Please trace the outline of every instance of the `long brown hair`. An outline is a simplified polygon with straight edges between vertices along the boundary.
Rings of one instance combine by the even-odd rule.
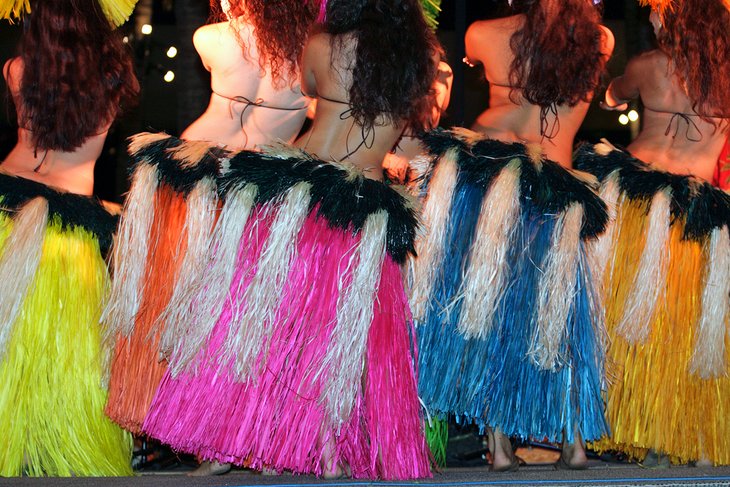
[[[332,35],[341,47],[346,36],[352,35],[356,40],[355,59],[351,61],[353,83],[349,90],[349,101],[352,115],[358,124],[367,130],[372,128],[381,117],[398,124],[404,122],[415,130],[420,130],[427,126],[434,100],[432,85],[437,75],[437,65],[434,61],[434,56],[441,52],[440,44],[426,22],[419,0],[328,0],[326,8],[326,16],[323,27],[325,31]]]
[[[19,125],[30,130],[35,150],[51,150],[72,151],[80,147],[87,138],[94,135],[134,101],[139,91],[139,85],[134,74],[131,57],[119,34],[114,31],[97,0],[40,0],[33,2],[31,13],[24,22],[24,32],[19,45],[19,55],[23,63],[19,97],[15,100],[17,105]]]
[[[514,56],[510,71],[510,84],[520,89],[523,97],[531,103],[539,106],[562,105],[574,106],[582,101],[589,101],[601,82],[608,56],[602,53],[604,33],[600,25],[601,13],[589,0],[525,0],[516,3],[515,7],[523,11],[526,17],[523,27],[513,34],[510,43]]]
[[[693,110],[709,122],[718,123],[710,117],[717,116],[727,117],[730,113],[730,8],[721,0],[693,0],[677,2],[670,8],[665,9],[662,15],[662,26],[657,37],[660,49],[675,63],[675,72],[682,82],[688,95],[693,102]]]
[[[317,16],[318,4],[315,0],[231,0],[229,14],[235,25],[235,19],[240,19],[252,25],[259,57],[258,62],[261,69],[268,71],[279,85],[286,77],[293,83],[299,80],[299,67],[306,38]],[[226,13],[222,11],[219,0],[211,0],[211,20],[216,21],[226,20]],[[244,56],[247,56],[246,46],[242,46]]]

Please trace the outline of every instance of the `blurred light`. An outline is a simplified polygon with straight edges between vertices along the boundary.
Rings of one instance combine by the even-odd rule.
[[[176,56],[178,52],[176,47],[174,46],[170,46],[166,53],[167,57],[172,58],[173,58]]]
[[[141,33],[145,35],[148,35],[152,33],[152,26],[149,24],[143,24],[141,28]]]
[[[629,122],[629,117],[625,114],[621,114],[618,119],[620,124],[625,125],[627,125]]]
[[[639,119],[639,115],[637,111],[635,110],[630,110],[628,114],[628,119],[632,122],[634,122],[638,120]]]
[[[123,39],[123,43],[125,43],[125,44],[129,42],[129,38],[128,36],[124,36]]]
[[[169,83],[173,81],[175,79],[175,75],[173,71],[167,71],[164,76],[164,80]]]

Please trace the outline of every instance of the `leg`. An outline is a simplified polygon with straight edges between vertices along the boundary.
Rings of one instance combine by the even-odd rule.
[[[561,469],[583,470],[587,468],[587,459],[580,432],[576,431],[574,437],[574,443],[563,442],[561,454],[560,458],[555,465],[556,468]]]
[[[516,471],[519,467],[519,461],[513,452],[511,443],[508,437],[503,434],[498,428],[488,430],[488,443],[489,449],[492,455],[492,464],[491,471],[500,472]]]
[[[324,441],[322,451],[322,477],[325,479],[339,479],[348,477],[349,475],[346,468],[341,465],[337,458],[336,445],[336,441],[333,434],[326,432],[322,434],[326,438]]]
[[[202,461],[198,468],[188,473],[187,475],[192,477],[203,476],[223,475],[231,470],[231,464],[207,461]]]

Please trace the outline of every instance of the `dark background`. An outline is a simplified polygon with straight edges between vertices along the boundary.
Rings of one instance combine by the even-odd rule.
[[[192,46],[192,33],[205,22],[208,14],[207,0],[141,0],[132,18],[121,29],[129,39],[142,89],[138,107],[112,126],[103,152],[96,166],[96,194],[104,199],[120,202],[128,186],[125,140],[129,135],[142,131],[164,131],[177,135],[206,109],[209,96],[209,78]],[[464,56],[463,36],[467,26],[475,20],[505,15],[506,0],[443,0],[438,35],[446,50],[448,61],[455,73],[450,106],[440,125],[447,127],[456,125],[469,127],[476,118],[488,105],[487,86],[480,68],[470,68],[460,61]],[[621,74],[628,58],[651,47],[652,35],[648,20],[648,9],[639,7],[637,0],[604,0],[604,22],[615,34],[616,46],[608,69],[611,77]],[[638,130],[639,122],[623,126],[619,124],[617,112],[605,112],[597,108],[598,95],[578,135],[577,140],[595,142],[604,137],[618,144],[627,144]],[[0,161],[15,144],[17,128],[14,111],[3,79],[0,83]],[[15,54],[15,46],[23,28],[0,20],[0,59],[3,63]],[[139,30],[145,22],[153,26],[151,35],[142,35]],[[166,52],[171,45],[178,49],[176,58],[168,58]],[[175,72],[175,79],[168,83],[162,78],[167,71]]]

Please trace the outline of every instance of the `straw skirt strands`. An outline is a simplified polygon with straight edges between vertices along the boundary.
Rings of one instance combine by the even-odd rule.
[[[431,415],[455,415],[459,422],[475,422],[480,428],[497,427],[509,436],[548,438],[559,442],[565,432],[567,441],[572,441],[576,427],[584,438],[599,438],[607,432],[601,395],[603,376],[602,329],[588,267],[585,242],[600,233],[608,220],[605,206],[595,192],[595,180],[564,169],[554,162],[541,159],[534,148],[492,140],[461,128],[452,132],[435,131],[426,135],[425,142],[434,158],[433,169],[424,178],[428,190],[423,204],[426,222],[437,221],[436,225],[427,227],[416,248],[428,248],[427,259],[415,259],[416,274],[433,276],[429,283],[417,283],[411,300],[420,304],[415,315],[419,344],[419,391]]]
[[[208,289],[201,292],[214,293],[218,299],[196,299],[223,311],[192,362],[177,375],[166,373],[144,424],[144,431],[180,449],[208,459],[295,472],[321,474],[323,457],[333,449],[331,462],[348,464],[355,478],[407,479],[430,476],[430,465],[417,389],[410,317],[399,266],[413,249],[416,222],[411,200],[385,184],[365,178],[355,168],[323,162],[288,146],[270,148],[262,153],[246,151],[231,154],[218,184],[224,202],[220,222],[235,218],[224,213],[239,208],[246,220],[239,236],[234,272],[228,290]],[[240,199],[242,194],[255,195],[255,208],[227,204],[230,199]],[[215,241],[213,248],[230,248]]]
[[[102,345],[102,332],[99,320],[109,285],[109,276],[102,253],[108,249],[116,221],[95,199],[57,191],[35,182],[0,173],[0,276],[5,284],[0,295],[1,334],[4,338],[3,352],[0,358],[0,447],[0,476],[104,476],[131,475],[131,438],[104,416],[103,410],[107,394],[102,386],[103,366],[107,352]]]
[[[179,139],[162,134],[139,134],[132,139],[129,149],[135,164],[132,188],[122,216],[120,235],[114,242],[113,269],[115,278],[112,291],[112,299],[107,307],[107,334],[115,343],[109,385],[110,392],[106,412],[113,420],[135,434],[139,433],[153,396],[167,367],[165,359],[175,346],[174,339],[168,338],[163,349],[161,341],[168,328],[179,326],[179,316],[184,313],[185,297],[193,293],[207,262],[208,238],[213,229],[216,193],[213,182],[219,171],[218,151],[207,144],[195,143],[182,144]],[[125,310],[125,302],[118,299],[130,297],[139,306],[131,317],[109,310]],[[116,275],[137,277],[129,280],[116,279]]]
[[[612,436],[594,445],[597,450],[618,449],[639,460],[649,448],[669,455],[674,463],[681,463],[706,458],[717,464],[730,464],[730,391],[728,337],[730,287],[728,221],[730,217],[730,195],[689,176],[674,175],[657,170],[621,151],[599,143],[596,147],[582,146],[576,154],[576,161],[583,168],[596,174],[604,184],[617,181],[620,189],[612,240],[605,256],[603,282],[606,321],[610,340],[606,358],[611,365],[607,410]],[[651,313],[639,319],[627,315],[628,303],[636,293],[659,297]],[[640,276],[648,260],[664,266],[659,280],[645,281]],[[626,333],[626,324],[643,329],[640,334]],[[660,238],[652,237],[652,228],[666,227]],[[658,246],[666,256],[663,261],[655,259]],[[666,207],[656,212],[657,205]]]

